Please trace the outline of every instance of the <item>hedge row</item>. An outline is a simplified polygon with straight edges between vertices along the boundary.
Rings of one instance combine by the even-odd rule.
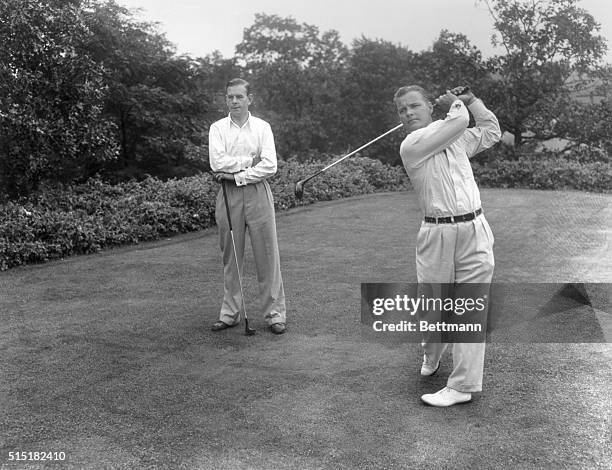
[[[141,182],[112,186],[97,180],[92,180],[83,185],[45,192],[34,199],[21,204],[10,203],[0,207],[0,270],[28,263],[40,262],[76,254],[94,253],[108,247],[137,243],[183,232],[192,231],[211,226],[214,222],[214,208],[212,204],[215,188],[208,174],[203,176],[165,182],[150,178]]]
[[[112,185],[93,179],[83,185],[46,190],[26,201],[0,205],[0,271],[24,264],[48,261],[76,254],[94,253],[106,248],[158,239],[175,234],[200,230],[214,225],[215,200],[219,187],[207,173],[196,176],[166,182],[151,177],[143,181]],[[386,191],[409,188],[408,181],[401,168],[389,167],[376,160],[357,158],[329,170],[325,175],[307,183],[303,201],[296,201],[294,194],[294,183],[319,170],[325,163],[298,163],[294,161],[279,161],[279,171],[271,181],[277,211],[304,204],[378,191]]]
[[[484,164],[480,163],[476,158],[473,162],[473,169],[475,177],[480,185],[487,187],[562,190],[577,190],[608,193],[612,191],[612,163],[600,161],[580,163],[567,158],[549,154],[535,154],[521,157],[515,160],[493,160]]]
[[[219,187],[207,173],[185,179],[164,181],[152,178],[139,182],[111,185],[95,179],[78,186],[48,189],[26,201],[0,205],[0,270],[30,263],[42,262],[77,254],[94,253],[106,248],[162,238],[175,234],[200,230],[214,225],[215,198]],[[299,163],[293,160],[279,162],[278,174],[270,180],[278,211],[315,202],[380,191],[408,190],[411,186],[403,168],[385,165],[379,161],[366,158],[350,158],[306,184],[303,199],[299,202],[294,195],[294,183],[312,174],[330,162]],[[527,157],[509,161],[504,160],[481,163],[474,161],[474,171],[480,185],[492,187],[548,189],[576,189],[610,193],[612,186],[612,164],[604,162],[576,163],[564,158],[549,157]]]

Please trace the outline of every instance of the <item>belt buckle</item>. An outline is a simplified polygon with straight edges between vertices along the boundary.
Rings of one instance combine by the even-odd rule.
[[[455,216],[453,215],[451,215],[450,218],[452,224],[456,224],[457,222],[455,220]]]

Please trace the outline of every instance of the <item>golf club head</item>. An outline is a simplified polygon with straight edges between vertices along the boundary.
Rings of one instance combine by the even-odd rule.
[[[248,319],[245,319],[245,335],[250,336],[256,334],[256,330],[250,327],[249,328]]]
[[[295,186],[295,195],[297,199],[302,199],[303,195],[303,185],[304,185],[303,181],[298,181]]]

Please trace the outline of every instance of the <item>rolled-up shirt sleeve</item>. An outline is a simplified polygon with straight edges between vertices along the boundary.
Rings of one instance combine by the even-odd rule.
[[[469,105],[469,109],[474,117],[476,127],[468,128],[461,138],[468,157],[471,158],[481,151],[491,147],[500,140],[502,135],[499,123],[494,113],[489,110],[480,99],[476,99],[473,103]]]
[[[273,134],[270,125],[266,122],[260,120],[255,131],[259,142],[258,155],[261,159],[257,164],[246,169],[238,172],[234,175],[237,186],[256,183],[274,175],[277,170],[277,158]]]
[[[221,121],[211,124],[209,131],[209,155],[210,165],[213,172],[217,172],[236,173],[245,169],[252,165],[253,157],[248,155],[230,155],[226,150],[225,141],[222,128],[223,123]]]
[[[461,136],[465,131],[469,123],[469,113],[462,101],[458,100],[453,102],[445,119],[433,122],[424,128],[415,131],[408,135],[401,145],[400,150],[400,155],[404,165],[407,168],[415,168],[420,166],[426,160],[447,147]]]

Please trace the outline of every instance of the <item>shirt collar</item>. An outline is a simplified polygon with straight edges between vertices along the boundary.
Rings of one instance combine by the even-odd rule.
[[[247,119],[245,122],[242,126],[240,126],[232,120],[231,116],[228,112],[228,116],[230,123],[230,128],[232,125],[239,128],[243,128],[249,125],[250,121],[251,114],[249,110]]]

